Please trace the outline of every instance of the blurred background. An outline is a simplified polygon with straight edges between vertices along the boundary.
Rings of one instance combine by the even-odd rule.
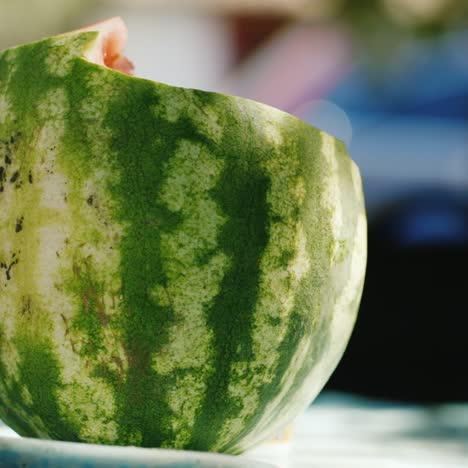
[[[126,53],[136,65],[135,75],[171,84],[241,95],[281,108],[333,134],[346,143],[363,176],[369,223],[369,258],[365,290],[356,327],[345,356],[325,389],[327,394],[334,392],[390,402],[431,405],[468,402],[468,0],[67,0],[0,0],[0,49],[119,15],[127,22],[130,37]],[[468,441],[468,422],[448,435]]]

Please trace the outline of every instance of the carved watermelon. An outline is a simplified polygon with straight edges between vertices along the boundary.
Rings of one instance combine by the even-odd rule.
[[[366,255],[366,222],[359,172],[340,141],[279,110],[241,98],[169,86],[123,74],[132,68],[121,54],[127,32],[121,20],[115,19],[98,25],[3,51],[0,55],[0,417],[21,435],[93,443],[163,447],[239,453],[272,435],[308,405],[324,385],[342,355],[353,326],[362,289]]]

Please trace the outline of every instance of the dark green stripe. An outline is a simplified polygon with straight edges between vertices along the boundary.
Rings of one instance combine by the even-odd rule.
[[[149,294],[151,285],[166,282],[160,250],[160,234],[159,225],[175,225],[178,220],[162,206],[157,204],[163,178],[162,164],[175,150],[174,142],[161,138],[161,147],[156,147],[155,138],[159,132],[158,123],[150,110],[158,101],[153,86],[149,84],[136,87],[122,87],[118,102],[110,107],[106,124],[113,132],[112,146],[120,166],[121,183],[111,189],[120,201],[121,207],[119,215],[120,221],[130,223],[121,244],[121,269],[124,312],[121,320],[129,368],[125,382],[118,395],[118,426],[120,441],[131,440],[131,433],[137,431],[142,433],[141,446],[159,446],[170,434],[168,415],[170,411],[166,402],[166,382],[151,369],[152,354],[167,342],[167,318],[173,312],[154,303]]]
[[[207,450],[216,443],[220,431],[226,420],[237,415],[243,407],[228,397],[228,386],[231,375],[231,366],[238,361],[248,361],[253,358],[252,347],[252,334],[253,316],[258,297],[261,258],[268,241],[267,229],[269,208],[266,198],[269,187],[269,181],[260,168],[260,160],[268,158],[275,148],[258,139],[252,123],[247,119],[241,122],[237,114],[226,112],[230,105],[220,97],[219,111],[225,113],[225,133],[216,154],[225,161],[225,170],[217,186],[213,191],[213,197],[221,208],[227,219],[218,240],[219,249],[226,253],[232,263],[222,282],[219,294],[215,299],[208,316],[208,322],[214,331],[214,347],[216,351],[215,371],[208,380],[206,397],[195,423],[192,440],[186,448],[198,450]]]
[[[74,427],[72,423],[63,419],[58,404],[57,399],[61,389],[61,367],[54,353],[54,345],[50,340],[38,337],[32,332],[18,332],[13,341],[20,356],[18,382],[26,386],[32,396],[32,406],[26,403],[17,395],[15,401],[21,401],[20,406],[30,414],[38,417],[43,421],[49,436],[53,439],[71,441],[79,441],[79,428]],[[37,436],[36,432],[25,435]]]
[[[0,53],[0,83],[2,86],[1,90],[2,89],[8,78],[9,72],[9,65],[7,61],[7,56],[9,55],[5,52],[1,52],[3,53]]]
[[[61,79],[53,78],[45,81],[46,71],[45,59],[47,55],[47,47],[23,47],[14,62],[17,71],[9,79],[7,98],[11,101],[12,108],[19,126],[24,127],[27,123],[31,127],[37,124],[37,111],[36,106],[41,98],[50,89],[59,85]],[[9,64],[5,68],[8,74]]]
[[[182,220],[159,201],[164,177],[165,162],[176,152],[181,138],[200,144],[211,145],[190,120],[188,115],[182,117],[176,122],[168,122],[164,116],[158,115],[159,92],[179,94],[179,90],[163,86],[157,87],[153,83],[124,76],[115,73],[114,85],[118,91],[118,99],[110,105],[105,125],[113,134],[110,150],[114,152],[121,177],[119,183],[108,188],[121,205],[116,219],[129,226],[121,242],[121,275],[122,279],[123,313],[120,319],[129,368],[123,387],[117,389],[119,441],[123,443],[132,442],[132,432],[142,433],[142,440],[137,443],[146,446],[160,446],[163,442],[175,438],[170,423],[171,411],[167,403],[167,391],[174,387],[177,377],[184,374],[183,370],[167,375],[158,375],[152,368],[152,357],[168,343],[168,335],[173,316],[170,306],[164,307],[156,303],[150,295],[150,289],[158,284],[165,285],[166,279],[161,249],[161,232],[172,232]]]
[[[74,80],[69,77],[60,77],[51,75],[46,60],[50,53],[53,40],[45,40],[40,42],[25,45],[5,52],[5,59],[13,55],[16,72],[11,78],[8,85],[8,98],[11,99],[12,109],[16,117],[16,121],[22,126],[24,131],[33,131],[38,125],[37,105],[48,91],[70,85]],[[96,33],[84,33],[70,38],[70,47],[78,49],[90,41]],[[0,79],[7,79],[9,65],[0,66]],[[55,46],[57,53],[65,53],[67,45],[59,48]]]
[[[21,386],[19,382],[19,374],[15,378],[11,379],[11,383],[7,386],[8,373],[1,359],[0,361],[0,418],[8,424],[14,431],[23,436],[37,436],[36,429],[30,421],[25,420],[19,411],[27,412],[31,412],[32,407],[24,402],[21,396]],[[0,323],[0,350],[6,345],[4,331]]]
[[[221,449],[232,453],[234,448],[245,437],[255,430],[256,426],[263,416],[268,405],[282,389],[281,380],[290,367],[291,361],[304,334],[311,334],[315,344],[314,348],[318,353],[322,346],[323,332],[332,317],[324,318],[320,317],[321,311],[321,298],[316,292],[322,290],[324,283],[323,272],[328,270],[328,257],[323,255],[324,250],[331,235],[331,224],[325,222],[319,205],[319,201],[323,190],[323,165],[321,161],[321,141],[317,132],[305,126],[297,128],[293,127],[285,127],[283,131],[284,144],[280,150],[300,159],[297,176],[303,176],[306,194],[306,201],[302,207],[297,213],[297,220],[302,222],[307,238],[306,249],[310,258],[311,270],[301,281],[296,294],[294,309],[290,312],[288,329],[279,347],[279,360],[273,373],[274,377],[272,381],[261,388],[259,396],[260,404],[254,415],[245,422],[245,428],[232,442]],[[292,259],[284,257],[283,261],[285,270]],[[319,325],[320,329],[313,329],[313,324],[316,320]],[[311,364],[314,357],[310,356]]]

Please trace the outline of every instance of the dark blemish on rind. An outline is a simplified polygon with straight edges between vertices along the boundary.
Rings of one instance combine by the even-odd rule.
[[[15,228],[15,232],[17,233],[21,232],[23,228],[23,224],[24,216],[20,217],[22,218],[17,219]]]
[[[118,356],[113,355],[111,359],[116,365],[118,369],[118,373],[119,383],[122,385],[124,383],[125,377],[125,372],[122,359]]]
[[[4,159],[6,164],[9,165],[11,165],[12,161],[11,159],[7,154]]]
[[[19,263],[19,259],[17,257],[16,260],[12,261],[8,267],[7,267],[5,272],[6,274],[6,279],[9,280],[11,279],[11,268],[15,265]]]
[[[62,312],[60,315],[64,323],[65,327],[65,336],[69,336],[70,334],[70,328],[69,321]],[[73,352],[76,354],[76,350],[75,343],[70,337],[70,344]]]
[[[18,180],[19,175],[19,171],[15,171],[11,178],[10,177],[10,182],[12,183],[16,182],[17,178]]]
[[[31,185],[33,182],[33,177],[31,171],[30,171],[28,175],[28,180]]]
[[[58,251],[54,252],[56,253],[57,258],[60,258],[60,255]]]
[[[88,205],[92,206],[94,201],[94,196],[92,195],[90,195],[87,199],[86,201]]]
[[[21,311],[22,315],[26,315],[26,314],[30,315],[31,311],[31,297],[29,296],[25,296],[22,298],[23,306]]]
[[[3,183],[6,179],[6,172],[4,167],[2,166],[0,166],[0,192],[3,192],[4,188]]]

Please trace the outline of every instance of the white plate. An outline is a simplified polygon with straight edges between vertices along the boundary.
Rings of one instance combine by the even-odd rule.
[[[259,462],[245,458],[211,453],[145,448],[106,446],[25,438],[0,437],[0,467],[17,468],[46,468],[148,468],[153,467],[166,468],[273,468],[273,465]]]

